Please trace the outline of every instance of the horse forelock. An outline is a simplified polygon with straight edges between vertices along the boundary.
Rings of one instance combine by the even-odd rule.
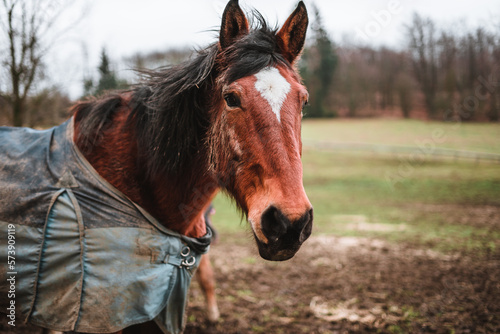
[[[277,30],[269,27],[261,16],[257,16],[259,24],[255,29],[250,31],[248,34],[243,36],[230,46],[221,52],[221,56],[224,70],[220,78],[226,85],[244,77],[253,75],[265,68],[271,66],[282,65],[290,67],[291,66],[280,52],[279,46],[276,34]]]

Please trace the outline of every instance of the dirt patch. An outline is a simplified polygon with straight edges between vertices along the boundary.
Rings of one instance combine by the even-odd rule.
[[[190,292],[190,303],[187,311],[188,323],[185,334],[240,333],[306,334],[338,333],[500,333],[500,252],[480,256],[455,254],[446,256],[439,252],[366,238],[321,236],[312,237],[292,260],[279,263],[267,262],[259,258],[252,240],[243,235],[221,236],[221,242],[212,248],[211,253],[217,278],[219,305],[222,319],[212,326],[205,321],[205,309],[203,295],[195,281]],[[0,333],[41,333],[31,326],[10,328],[1,320]]]
[[[219,323],[211,325],[204,321],[204,297],[195,282],[192,286],[188,311],[188,324],[185,333],[423,333],[500,333],[500,254],[489,254],[480,258],[468,255],[446,255],[436,252],[391,244],[378,240],[348,237],[315,236],[309,240],[292,260],[280,263],[272,263],[259,259],[252,242],[244,237],[240,241],[233,237],[227,242],[214,246],[211,252],[218,283],[218,294],[221,319]]]

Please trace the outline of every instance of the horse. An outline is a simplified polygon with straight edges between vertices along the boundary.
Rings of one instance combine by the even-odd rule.
[[[200,255],[207,251],[211,233],[204,220],[204,212],[219,191],[227,192],[249,224],[260,256],[265,260],[284,261],[293,257],[312,232],[313,209],[303,186],[301,127],[302,111],[308,100],[308,93],[296,69],[305,41],[308,19],[306,7],[301,1],[279,30],[271,28],[257,11],[252,26],[236,0],[230,0],[224,9],[218,40],[182,64],[153,71],[144,70],[142,83],[130,89],[79,102],[72,107],[73,116],[63,124],[40,133],[31,130],[5,131],[0,143],[19,140],[12,145],[0,148],[8,154],[0,163],[0,222],[3,231],[15,234],[17,257],[22,252],[28,260],[16,259],[16,267],[0,270],[2,299],[7,295],[6,276],[11,275],[17,281],[19,312],[26,322],[59,331],[118,332],[127,327],[138,329],[140,323],[151,324],[152,319],[164,333],[179,333],[184,325],[185,295],[192,275],[200,261]],[[14,181],[18,177],[26,183],[18,186]],[[23,209],[12,209],[13,203],[21,204]],[[47,145],[42,149],[36,149],[35,144]],[[64,266],[56,268],[51,259]],[[34,162],[27,155],[38,157]],[[2,234],[1,243],[8,239]]]

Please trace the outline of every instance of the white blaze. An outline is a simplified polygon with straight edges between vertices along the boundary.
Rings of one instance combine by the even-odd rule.
[[[287,96],[291,89],[291,85],[287,81],[280,73],[278,69],[274,67],[267,67],[255,75],[257,79],[255,86],[256,89],[261,95],[268,102],[276,116],[279,122],[281,122],[280,112],[284,102],[285,102]]]

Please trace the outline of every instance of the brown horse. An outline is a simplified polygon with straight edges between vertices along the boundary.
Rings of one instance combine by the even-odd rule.
[[[81,102],[74,106],[74,141],[87,160],[101,176],[171,230],[190,237],[201,237],[207,233],[203,214],[220,188],[230,195],[249,221],[261,256],[266,260],[280,261],[292,258],[312,231],[313,211],[303,186],[301,156],[301,127],[302,111],[309,98],[295,67],[304,44],[308,20],[305,5],[301,1],[279,31],[271,29],[257,12],[255,27],[251,27],[237,0],[231,0],[224,11],[219,40],[185,63],[158,71],[144,71],[145,81],[132,90],[109,94],[94,100]]]
[[[145,72],[148,78],[143,85],[132,91],[109,95],[97,100],[81,103],[75,106],[75,141],[88,160],[101,175],[169,228],[189,236],[200,237],[206,233],[203,212],[221,187],[231,196],[250,222],[261,256],[269,260],[286,260],[293,256],[310,234],[312,226],[312,208],[303,188],[302,177],[300,128],[303,107],[307,102],[308,95],[294,67],[303,46],[308,20],[305,5],[301,2],[279,31],[275,32],[259,19],[260,26],[252,31],[237,1],[231,0],[224,11],[219,42],[202,51],[190,61],[160,72]]]
[[[308,20],[305,5],[301,3],[277,33],[268,28],[262,19],[260,29],[250,30],[247,19],[236,1],[232,0],[227,6],[223,15],[219,42],[202,51],[189,62],[158,72],[146,72],[148,78],[143,85],[131,91],[111,94],[96,100],[78,103],[74,108],[75,118],[74,141],[90,163],[106,180],[144,208],[167,227],[182,234],[201,238],[206,232],[203,213],[220,188],[224,189],[248,218],[262,257],[269,260],[285,260],[291,258],[310,234],[312,226],[312,208],[303,188],[301,157],[301,112],[308,99],[308,94],[293,66],[303,47]]]

